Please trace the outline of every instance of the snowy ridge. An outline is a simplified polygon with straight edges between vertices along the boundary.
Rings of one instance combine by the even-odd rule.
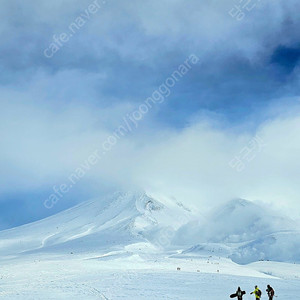
[[[285,262],[300,263],[300,231],[294,230],[299,227],[296,222],[280,215],[268,207],[257,204],[241,199],[236,199],[225,204],[212,211],[210,215],[203,221],[197,222],[193,221],[182,226],[178,231],[174,240],[174,244],[186,245],[193,241],[196,246],[192,246],[183,253],[197,255],[203,253],[218,253],[218,255],[229,257],[234,261],[240,264],[245,264],[261,260],[271,260]]]
[[[261,261],[268,260],[281,262],[300,263],[300,231],[283,231],[270,234],[250,242],[238,248],[231,256],[234,261],[238,263],[244,264],[257,261]]]
[[[207,288],[211,291],[209,299],[216,300],[229,296],[240,283],[249,292],[257,282],[262,287],[268,284],[275,286],[278,293],[278,299],[294,299],[299,293],[299,265],[267,261],[267,259],[297,261],[299,257],[300,236],[299,232],[289,230],[293,222],[275,214],[256,205],[243,200],[235,200],[219,207],[204,219],[180,203],[163,197],[158,200],[144,193],[122,193],[118,192],[108,197],[84,202],[77,206],[40,221],[16,228],[0,232],[1,289],[0,296],[7,300],[40,299],[110,299],[161,299],[162,295],[172,295],[168,299],[188,300],[199,299],[199,289]],[[222,226],[228,229],[225,233],[221,231]],[[253,261],[257,261],[253,264],[242,265]],[[268,224],[272,219],[276,222]],[[229,226],[223,226],[227,221]],[[260,258],[266,260],[257,262]]]
[[[146,242],[155,238],[152,232],[157,232],[173,223],[174,229],[182,225],[178,220],[177,216],[182,213],[182,209],[178,206],[175,208],[169,208],[163,204],[155,200],[144,193],[121,193],[119,192],[105,198],[84,202],[72,208],[58,214],[37,222],[12,229],[0,232],[0,255],[11,255],[33,250],[38,251],[91,251],[103,248],[113,248],[140,242]]]
[[[199,257],[209,255],[227,257],[240,264],[245,264],[261,260],[272,260],[286,262],[300,262],[300,232],[294,230],[297,226],[294,221],[282,217],[270,209],[242,199],[233,200],[215,209],[205,218],[197,217],[195,213],[177,201],[163,197],[158,200],[144,193],[136,192],[123,193],[118,192],[107,197],[84,202],[72,208],[40,221],[12,229],[0,232],[0,256],[4,257],[36,252],[57,254],[68,253],[97,253],[98,257],[103,257],[109,253],[117,253],[124,256],[152,252],[180,251],[181,255]]]
[[[225,243],[235,243],[251,241],[259,237],[279,231],[296,229],[296,225],[293,221],[283,217],[274,212],[270,209],[248,201],[240,199],[236,199],[222,205],[211,212],[206,219],[199,222],[192,222],[187,224],[179,230],[177,239],[185,242],[188,240],[194,240],[200,243],[202,242]]]

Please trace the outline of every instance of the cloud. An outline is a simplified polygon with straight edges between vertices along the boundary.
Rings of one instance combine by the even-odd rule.
[[[231,118],[241,118],[245,113],[243,106],[252,104],[250,110],[254,111],[258,103],[264,103],[275,97],[284,97],[288,89],[289,96],[296,95],[299,72],[297,66],[287,79],[287,74],[271,62],[277,47],[294,47],[299,41],[299,22],[295,8],[300,5],[295,1],[274,3],[269,1],[262,2],[246,16],[242,22],[238,22],[229,16],[228,12],[233,5],[232,1],[190,1],[188,5],[182,0],[170,2],[164,1],[130,1],[116,2],[110,1],[74,35],[71,40],[62,47],[52,59],[44,58],[43,51],[53,40],[53,36],[69,30],[69,25],[87,8],[91,1],[58,1],[52,6],[31,1],[20,3],[15,0],[3,5],[3,20],[1,52],[3,56],[2,61],[6,71],[1,74],[2,82],[16,85],[36,76],[41,69],[50,74],[67,70],[77,70],[77,81],[83,78],[78,75],[83,73],[90,77],[102,74],[101,80],[94,87],[94,95],[105,96],[112,102],[123,102],[125,98],[137,103],[146,95],[191,53],[195,53],[202,59],[199,65],[177,90],[172,106],[168,105],[166,109],[175,115],[174,110],[185,110],[190,114],[196,109],[207,108],[211,110],[217,109],[229,113]],[[66,83],[72,88],[77,86],[73,81]],[[180,122],[180,117],[174,116],[174,122]],[[20,4],[20,9],[16,10],[16,4]],[[13,31],[15,39],[10,38]]]
[[[181,200],[186,200],[205,209],[223,201],[238,197],[253,200],[261,200],[281,208],[282,210],[286,209],[295,216],[298,216],[293,211],[295,207],[299,207],[298,201],[299,197],[298,183],[297,182],[299,165],[298,160],[299,139],[297,137],[300,124],[300,120],[298,114],[299,106],[293,108],[294,114],[284,114],[273,119],[266,120],[255,132],[236,132],[231,129],[214,128],[212,123],[200,122],[180,132],[167,134],[157,145],[153,145],[148,148],[137,165],[136,177],[150,188],[170,194],[180,195]],[[244,149],[255,136],[260,137],[264,146],[261,152],[257,152],[249,163],[245,162],[245,167],[242,172],[238,172],[234,169],[229,167],[228,163]]]
[[[127,188],[139,187],[152,192],[175,196],[183,202],[205,211],[218,203],[237,197],[253,200],[261,200],[286,210],[291,214],[298,206],[299,185],[297,180],[299,167],[298,156],[300,146],[298,136],[300,127],[299,106],[295,105],[290,112],[282,113],[267,120],[254,132],[219,126],[214,119],[202,118],[183,129],[175,129],[156,127],[150,112],[144,117],[150,119],[134,131],[121,138],[99,163],[90,169],[83,180],[77,186],[87,190],[92,186],[96,195],[102,188],[111,185]],[[101,123],[101,115],[107,114],[121,121],[126,109],[122,108],[111,110],[96,110],[92,107],[66,106],[61,111],[40,103],[27,104],[10,101],[2,104],[1,117],[1,133],[3,145],[0,152],[1,176],[1,193],[13,192],[17,186],[19,191],[28,192],[43,188],[52,192],[52,185],[66,182],[73,171],[84,162],[95,149],[102,149],[103,143],[114,130],[106,127],[107,123]],[[257,135],[265,146],[261,151],[253,152],[254,158],[249,162],[244,159],[245,167],[241,173],[228,165]]]
[[[14,0],[1,3],[0,52],[1,71],[0,126],[1,138],[0,161],[0,195],[18,190],[21,194],[39,190],[51,190],[53,185],[65,181],[69,174],[89,156],[122,122],[123,117],[144,101],[191,53],[195,53],[201,60],[174,88],[168,100],[152,109],[139,124],[139,128],[120,140],[98,165],[88,172],[82,182],[83,188],[98,194],[103,186],[141,187],[152,191],[175,195],[182,200],[205,209],[217,202],[236,197],[264,200],[281,206],[298,207],[298,152],[297,131],[299,126],[298,101],[299,61],[283,49],[298,49],[300,40],[298,10],[300,4],[295,0],[284,2],[262,1],[239,22],[230,17],[228,13],[234,4],[232,1],[171,1],[110,1],[90,20],[50,59],[44,56],[44,51],[53,41],[53,35],[68,32],[70,24],[87,8],[91,1],[78,1],[60,0],[50,4],[32,0],[24,2]],[[227,165],[258,133],[267,146],[250,162],[241,174]],[[293,61],[289,72],[279,64]],[[3,196],[2,201],[9,199]]]

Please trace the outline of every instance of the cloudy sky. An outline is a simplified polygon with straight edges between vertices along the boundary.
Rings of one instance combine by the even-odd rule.
[[[105,2],[85,0],[26,1],[12,0],[0,3],[0,106],[0,130],[1,136],[0,159],[0,229],[12,227],[45,217],[89,198],[103,195],[117,189],[142,189],[158,194],[174,197],[187,204],[202,210],[236,197],[263,201],[283,210],[296,217],[300,207],[300,162],[299,158],[300,112],[299,82],[300,36],[299,1],[253,0],[237,14],[235,6],[240,1],[192,0],[109,0]],[[69,188],[50,209],[45,207],[45,202],[63,183]],[[86,167],[80,179],[70,187],[70,177],[84,163]],[[169,77],[184,64],[188,71],[174,83]],[[140,109],[155,92],[158,98],[141,114]],[[127,123],[132,127],[117,138],[114,131]],[[97,150],[98,162],[93,165],[86,161]],[[185,64],[192,55],[199,60],[194,63]]]

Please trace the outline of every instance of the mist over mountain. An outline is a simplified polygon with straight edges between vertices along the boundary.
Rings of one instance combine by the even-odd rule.
[[[84,202],[72,208],[50,217],[27,225],[0,232],[0,256],[17,256],[23,253],[46,253],[61,254],[67,252],[82,253],[118,251],[124,255],[135,255],[137,244],[138,248],[149,249],[145,252],[163,253],[166,251],[183,250],[183,253],[192,253],[205,254],[219,249],[219,255],[232,258],[236,262],[244,264],[262,259],[280,261],[300,261],[299,246],[300,238],[299,232],[292,232],[296,227],[296,222],[275,212],[269,207],[260,205],[246,200],[236,199],[221,205],[205,216],[185,206],[174,199],[166,197],[156,199],[144,192],[117,192],[108,196]]]
[[[221,205],[210,212],[205,219],[201,219],[200,221],[193,221],[185,225],[178,230],[178,239],[184,242],[187,240],[194,240],[200,242],[207,242],[238,243],[248,241],[277,231],[293,229],[296,228],[296,222],[282,215],[275,211],[269,206],[257,204],[243,199],[235,199]]]

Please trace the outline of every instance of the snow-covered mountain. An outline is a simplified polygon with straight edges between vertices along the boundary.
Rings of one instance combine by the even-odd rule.
[[[199,287],[209,294],[209,299],[218,299],[230,295],[239,284],[249,291],[253,288],[254,281],[260,285],[272,284],[284,299],[294,299],[299,293],[299,265],[265,261],[269,260],[299,262],[300,232],[290,230],[295,225],[292,221],[256,204],[243,200],[235,200],[220,206],[204,218],[175,200],[164,197],[152,197],[145,193],[122,193],[118,192],[110,196],[88,201],[55,215],[37,222],[0,232],[0,240],[1,282],[0,297],[7,300],[42,299],[161,299],[162,295],[167,295],[171,299],[199,299]],[[241,265],[254,261],[254,264]],[[279,282],[279,278],[286,279]]]
[[[179,227],[190,220],[192,213],[179,204],[171,201],[167,203],[163,203],[156,200],[144,193],[124,193],[118,192],[108,197],[84,202],[72,208],[50,217],[27,225],[0,232],[0,255],[12,255],[31,251],[62,252],[70,251],[75,252],[90,252],[103,249],[122,249],[127,245],[138,243],[151,243],[157,247],[164,247],[168,243],[167,238],[171,237]]]
[[[105,253],[117,251],[123,255],[133,255],[138,251],[162,253],[166,253],[171,250],[182,255],[202,255],[212,254],[224,257],[229,257],[234,261],[241,264],[262,260],[270,260],[294,262],[300,262],[300,233],[295,222],[281,216],[270,208],[241,199],[233,200],[218,207],[204,218],[176,201],[166,198],[155,199],[145,193],[135,192],[126,193],[118,192],[107,197],[84,202],[72,208],[40,221],[12,229],[0,232],[0,258],[40,252],[56,254],[75,253]]]
[[[213,210],[204,220],[191,222],[183,226],[178,232],[177,239],[185,244],[192,240],[199,242],[228,243],[235,243],[249,241],[274,232],[285,230],[291,230],[296,228],[295,222],[281,216],[270,208],[259,205],[252,202],[240,199],[236,199],[222,205]]]
[[[272,210],[272,208],[241,199],[236,199],[222,205],[211,212],[206,219],[199,222],[192,221],[182,226],[177,232],[172,243],[182,245],[191,245],[184,253],[191,254],[212,253],[230,257],[233,261],[243,264],[261,260],[269,260],[293,262],[300,262],[300,231],[298,231],[298,224],[294,221]],[[189,243],[194,241],[194,246]]]
[[[234,261],[238,263],[244,264],[261,260],[268,260],[281,262],[300,263],[300,231],[295,230],[293,231],[287,231],[277,232],[267,235],[258,238],[239,247],[232,253],[231,258]]]

